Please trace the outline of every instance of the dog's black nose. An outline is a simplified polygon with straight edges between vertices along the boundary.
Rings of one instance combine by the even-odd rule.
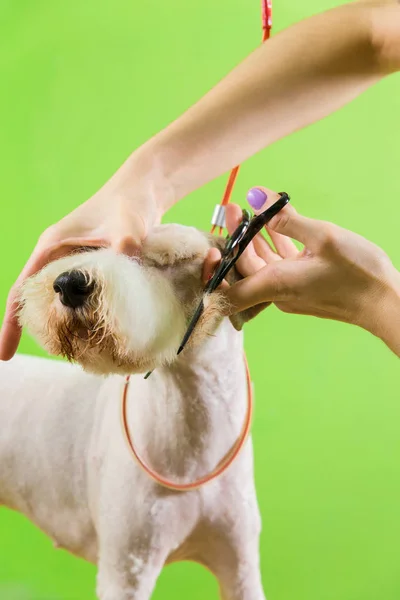
[[[54,291],[60,295],[60,301],[66,306],[74,309],[83,306],[86,299],[93,290],[93,284],[89,284],[86,276],[82,272],[73,270],[69,272],[64,272],[57,277],[53,284]]]

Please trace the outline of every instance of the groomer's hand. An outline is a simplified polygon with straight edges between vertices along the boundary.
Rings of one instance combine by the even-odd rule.
[[[0,360],[9,360],[16,352],[21,335],[17,317],[18,305],[18,292],[23,281],[37,272],[48,263],[83,247],[111,247],[118,252],[132,255],[140,251],[142,241],[153,224],[160,219],[161,213],[158,208],[151,185],[140,171],[135,177],[130,173],[129,185],[125,184],[123,170],[103,186],[101,190],[56,224],[49,227],[40,237],[30,257],[9,294],[0,336]]]
[[[225,291],[236,312],[261,303],[272,302],[283,312],[309,315],[342,321],[361,326],[384,340],[400,356],[400,275],[382,249],[358,235],[330,223],[311,219],[301,215],[289,204],[275,217],[271,220],[266,230],[268,241],[260,233],[238,262],[237,267],[245,278]],[[253,188],[248,195],[248,201],[258,215],[277,200],[278,194],[264,188]],[[233,205],[228,208],[227,219],[228,228],[231,233],[240,221],[242,212],[238,206]],[[219,258],[218,253],[212,251],[206,261],[205,276],[213,270]],[[305,247],[299,250],[291,239],[296,240]]]

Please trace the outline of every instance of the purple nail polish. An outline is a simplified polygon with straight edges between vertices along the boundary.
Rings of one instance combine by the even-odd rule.
[[[257,188],[253,188],[248,192],[247,196],[247,200],[253,209],[258,210],[264,205],[267,199],[267,194],[263,191]]]

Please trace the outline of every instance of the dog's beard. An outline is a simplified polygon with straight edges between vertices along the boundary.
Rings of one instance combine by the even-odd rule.
[[[125,351],[126,341],[113,331],[109,325],[109,318],[107,314],[102,314],[100,310],[79,309],[72,311],[67,311],[50,316],[47,329],[48,333],[46,347],[51,354],[61,355],[69,361],[79,363],[88,371],[99,373],[112,372],[117,372],[125,374],[150,371],[157,366],[157,357],[146,356],[130,351]],[[204,312],[197,325],[188,345],[188,349],[199,345],[206,339],[214,335],[216,329],[221,320],[226,304],[222,296],[217,293],[206,299]]]
[[[65,315],[57,320],[55,328],[55,338],[59,351],[58,353],[70,361],[78,362],[89,352],[93,353],[95,351],[100,354],[107,353],[113,360],[117,359],[116,341],[114,336],[106,326],[103,319],[96,320],[86,315],[81,315],[73,314],[71,315]]]
[[[103,300],[101,290],[89,298],[84,308],[72,310],[64,307],[61,311],[59,307],[53,306],[48,317],[46,329],[47,333],[45,341],[46,349],[52,354],[62,356],[71,362],[87,363],[88,357],[101,356],[118,364],[123,359],[119,355],[116,337],[109,325],[109,316],[101,309]]]
[[[153,369],[155,365],[153,360],[131,351],[125,351],[125,340],[121,340],[106,324],[105,320],[94,318],[85,311],[77,311],[81,314],[58,315],[53,324],[49,318],[47,350],[52,354],[61,355],[69,361],[79,363],[86,371],[100,374],[117,373],[123,374],[140,373]]]

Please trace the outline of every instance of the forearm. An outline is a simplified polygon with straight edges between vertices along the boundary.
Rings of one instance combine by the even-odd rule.
[[[389,0],[383,6],[377,7],[367,3],[346,5],[306,20],[275,36],[250,56],[186,113],[133,154],[121,170],[129,178],[129,171],[140,163],[150,170],[152,182],[166,191],[159,196],[163,212],[178,200],[275,141],[326,116],[352,100],[387,73],[400,67],[400,7]],[[392,43],[388,45],[386,33],[388,23],[392,25]]]

